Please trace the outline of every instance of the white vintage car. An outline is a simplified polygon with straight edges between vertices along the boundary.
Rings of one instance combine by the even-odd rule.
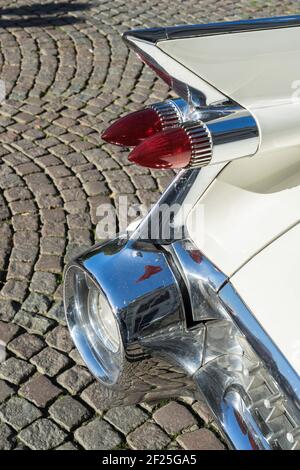
[[[82,357],[114,405],[135,403],[177,396],[193,396],[205,400],[231,447],[237,449],[300,449],[300,122],[300,16],[234,22],[130,31],[123,36],[127,45],[171,87],[178,96],[123,117],[104,132],[103,137],[108,142],[132,148],[129,159],[136,164],[157,169],[181,168],[175,179],[148,216],[114,240],[107,241],[71,261],[65,272],[65,308],[71,335]]]

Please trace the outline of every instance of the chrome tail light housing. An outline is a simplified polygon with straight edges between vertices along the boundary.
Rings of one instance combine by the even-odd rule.
[[[230,446],[237,449],[300,449],[299,429],[300,421],[300,379],[260,326],[221,272],[207,260],[187,238],[164,246],[157,246],[150,242],[123,236],[95,247],[70,263],[65,272],[64,296],[66,315],[72,338],[89,369],[104,387],[103,392],[109,407],[179,396],[186,396],[204,399],[214,415]]]
[[[192,348],[196,363],[200,362],[198,342],[201,343],[204,330],[200,328],[191,335],[186,335],[182,295],[177,276],[169,265],[167,253],[163,253],[151,244],[146,244],[139,241],[128,241],[122,237],[100,245],[70,263],[66,270],[64,286],[64,298],[67,321],[73,340],[86,364],[96,378],[107,387],[106,393],[111,396],[111,405],[126,404],[157,400],[164,396],[190,395],[196,387],[193,381],[187,379],[185,372],[175,361],[169,361],[170,357],[182,355],[182,363],[187,353],[190,357]],[[161,351],[161,340],[165,346]]]
[[[181,98],[156,103],[145,109],[126,115],[115,122],[102,134],[102,138],[110,143],[133,148],[129,156],[129,160],[145,167],[165,169],[174,168],[198,168],[212,164],[226,163],[235,159],[252,156],[256,153],[259,147],[259,133],[257,124],[250,112],[234,103],[193,108]]]

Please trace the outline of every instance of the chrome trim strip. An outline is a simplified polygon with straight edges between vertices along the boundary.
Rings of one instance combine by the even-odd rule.
[[[238,109],[235,105],[232,108],[232,112],[219,118],[208,120],[206,124],[211,136],[213,146],[212,159],[212,163],[227,162],[239,158],[253,156],[257,153],[260,143],[260,136],[258,126],[255,119],[251,113],[243,108]],[[210,108],[207,108],[207,113],[209,117]]]
[[[222,22],[205,24],[185,25],[163,28],[138,29],[126,32],[123,35],[125,42],[129,36],[155,44],[160,41],[198,37],[246,32],[296,27],[300,27],[300,15],[294,15],[292,16],[285,16],[245,20],[226,22]]]
[[[234,321],[245,335],[248,341],[261,359],[262,359],[273,376],[288,395],[292,397],[296,406],[300,411],[300,377],[294,370],[290,364],[258,322],[239,296],[231,284],[227,283],[219,292],[219,296]]]
[[[156,244],[161,245],[171,244],[176,240],[181,240],[188,237],[186,230],[186,220],[188,215],[183,207],[194,207],[198,200],[226,165],[227,164],[223,163],[205,167],[205,169],[198,168],[194,169],[190,168],[181,170],[148,214],[134,230],[131,234],[131,239],[140,239],[151,244],[151,238],[152,230],[154,227],[154,237]],[[163,207],[169,207],[173,209],[171,220],[161,217]]]
[[[195,186],[199,175],[200,169],[187,169],[181,171],[175,178],[156,204],[153,207],[147,216],[142,220],[140,224],[133,233],[131,239],[140,239],[151,244],[151,235],[157,244],[163,245],[171,243],[176,239],[181,239],[185,238],[185,221],[179,215],[179,223],[173,222],[182,210],[184,203],[188,203],[188,200],[191,196],[191,189]],[[171,214],[171,220],[163,218],[161,209],[164,208],[173,207],[175,212]],[[199,191],[192,192],[195,198],[192,198],[191,204],[195,204],[199,197]]]

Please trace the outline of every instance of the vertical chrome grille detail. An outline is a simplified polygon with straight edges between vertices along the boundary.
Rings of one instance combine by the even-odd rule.
[[[160,103],[156,103],[150,106],[159,116],[162,125],[162,129],[165,130],[169,128],[178,127],[182,122],[182,117],[179,110],[175,104],[171,100],[164,102]]]
[[[182,126],[185,130],[191,143],[191,158],[190,162],[188,166],[192,168],[202,167],[209,164],[211,160],[212,156],[212,140],[210,132],[207,127],[202,121],[198,121],[194,125],[189,122],[182,124]]]

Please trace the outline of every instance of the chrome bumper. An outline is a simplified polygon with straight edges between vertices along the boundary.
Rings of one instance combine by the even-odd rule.
[[[157,400],[165,397],[188,396],[205,399],[231,447],[238,449],[295,449],[300,447],[299,427],[300,423],[300,379],[249,311],[227,280],[188,240],[178,241],[168,245],[157,247],[151,243],[121,238],[96,247],[69,264],[65,277],[65,306],[68,323],[72,337],[88,367],[99,381],[106,385],[104,389],[111,406]],[[80,318],[83,307],[76,297],[76,280],[73,273],[78,271],[90,277],[109,303],[120,332],[121,346],[118,356],[117,367],[110,372],[107,355],[97,355],[90,345]]]

